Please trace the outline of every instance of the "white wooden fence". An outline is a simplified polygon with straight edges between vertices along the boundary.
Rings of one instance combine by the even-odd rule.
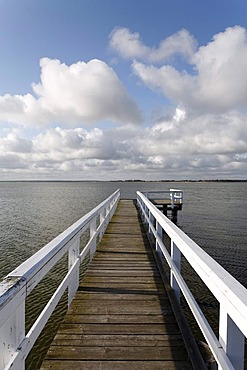
[[[247,290],[212,258],[205,252],[192,240],[166,217],[141,193],[137,191],[137,203],[142,215],[143,222],[148,228],[150,234],[155,238],[156,250],[161,259],[165,257],[170,269],[170,283],[175,292],[178,302],[180,299],[180,294],[182,293],[204,336],[218,365],[218,369],[225,370],[243,370],[244,366],[244,345],[247,334]],[[217,338],[180,273],[181,259],[181,254],[184,256],[191,266],[218,301],[220,305],[219,332],[219,340]],[[171,253],[169,253],[163,241],[162,235],[164,231],[169,236],[171,241]]]
[[[68,305],[70,304],[77,290],[79,283],[79,266],[90,251],[90,257],[91,259],[96,249],[96,241],[101,238],[111,218],[115,211],[121,193],[118,189],[116,192],[58,236],[9,274],[5,278],[0,284],[0,370],[24,370],[25,366],[25,360],[27,356],[66,289],[68,287]],[[25,334],[25,299],[39,282],[66,253],[68,253],[68,271],[66,275],[27,334]],[[80,239],[82,235],[89,228],[89,240],[81,252],[80,250]]]

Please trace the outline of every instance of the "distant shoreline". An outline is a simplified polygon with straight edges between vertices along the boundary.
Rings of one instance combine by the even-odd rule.
[[[247,182],[247,179],[214,179],[186,180],[185,179],[179,180],[142,180],[138,179],[130,180],[132,179],[122,180],[70,180],[57,180],[59,179],[51,180],[33,180],[29,179],[31,180],[0,180],[0,183],[12,182],[45,182],[43,183],[52,182],[122,182],[124,183],[129,182],[133,183],[134,182],[139,182],[170,183],[206,183],[210,182],[217,183],[226,183]]]

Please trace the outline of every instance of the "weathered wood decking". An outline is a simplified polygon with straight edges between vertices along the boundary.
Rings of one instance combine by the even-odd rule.
[[[117,211],[113,217],[99,246],[92,262],[80,284],[78,291],[64,320],[59,329],[43,363],[41,370],[80,370],[111,370],[128,369],[136,370],[183,369],[193,369],[189,359],[154,258],[144,231],[139,223],[137,211],[132,201],[120,201]]]

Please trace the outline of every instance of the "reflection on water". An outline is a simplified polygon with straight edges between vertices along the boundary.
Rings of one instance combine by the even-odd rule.
[[[146,191],[151,190],[156,191],[177,188],[184,190],[184,206],[178,217],[178,226],[182,229],[247,288],[247,237],[246,232],[247,210],[247,183],[195,183],[125,182],[116,183],[112,182],[24,182],[15,183],[0,182],[0,228],[1,232],[0,245],[0,279],[4,276],[77,220],[120,187],[122,198],[135,198],[135,190]],[[49,285],[44,279],[27,300],[27,329],[38,315],[60,280],[68,262],[62,261],[49,276]],[[27,369],[34,370],[38,369],[45,352],[66,309],[66,297],[64,297],[53,315],[28,359]],[[218,305],[215,300],[186,264],[182,267],[186,273],[186,279],[207,317],[217,333],[217,325]]]

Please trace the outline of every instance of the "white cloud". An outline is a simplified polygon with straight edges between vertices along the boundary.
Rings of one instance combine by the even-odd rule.
[[[52,60],[48,58],[44,58],[40,60],[41,72],[41,80],[39,84],[32,84],[33,89],[36,97],[30,94],[24,95],[16,95],[12,96],[8,94],[0,97],[0,120],[17,124],[37,126],[48,125],[52,123],[57,123],[67,125],[76,125],[80,123],[88,124],[106,120],[122,123],[136,123],[141,121],[141,115],[136,105],[130,97],[118,78],[114,70],[101,60],[92,60],[87,63],[83,62],[78,62],[69,66],[57,60]]]
[[[247,132],[246,117],[244,113],[233,111],[222,114],[206,114],[195,117],[189,115],[182,107],[177,107],[172,117],[144,129],[139,126],[121,126],[106,130],[96,128],[89,130],[78,128],[65,129],[58,127],[54,129],[50,128],[30,139],[25,138],[25,132],[19,132],[18,137],[14,131],[9,133],[5,138],[0,138],[0,145],[1,177],[23,178],[100,179],[142,178],[149,179],[176,178],[195,178],[246,177],[247,165]]]
[[[142,43],[139,33],[133,32],[126,28],[117,28],[113,30],[110,36],[110,43],[111,47],[119,53],[123,58],[132,59],[142,59],[154,63],[161,62],[170,58],[175,55],[179,54],[183,56],[184,58],[189,59],[193,56],[196,48],[196,42],[194,38],[187,30],[183,29],[172,35],[162,40],[158,48],[152,48],[147,46]]]
[[[18,133],[13,130],[4,137],[0,138],[0,151],[2,154],[7,153],[30,153],[32,150],[32,140],[27,139],[19,136]]]
[[[169,115],[152,123],[144,128],[130,123],[140,121],[139,111],[122,86],[114,71],[101,61],[93,60],[87,63],[81,62],[68,66],[58,61],[45,58],[41,62],[41,83],[32,86],[36,95],[14,96],[7,95],[0,97],[0,116],[4,121],[29,124],[33,122],[44,125],[61,120],[57,125],[35,133],[26,128],[12,129],[11,125],[0,134],[0,178],[79,179],[114,179],[137,178],[151,179],[174,178],[246,178],[247,168],[247,69],[247,41],[246,30],[241,27],[232,27],[214,36],[211,42],[192,53],[188,53],[194,70],[192,72],[179,70],[171,65],[164,65],[159,68],[136,61],[132,63],[133,70],[148,87],[162,91],[165,97],[170,99]],[[139,35],[129,34],[130,43],[123,33],[126,44],[121,50],[130,50],[127,45],[132,45],[132,57],[149,60],[148,51],[157,62],[162,58],[157,56],[163,49],[151,49],[142,44]],[[81,122],[91,122],[109,119],[126,124],[106,129],[95,128],[88,129],[79,127]],[[175,37],[168,41],[174,44],[162,59],[174,54],[177,46]],[[71,123],[78,127],[67,127]]]
[[[212,41],[205,46],[201,46],[191,59],[195,73],[191,74],[185,71],[180,71],[169,65],[165,65],[159,68],[134,61],[132,65],[133,71],[146,85],[152,89],[159,90],[167,97],[175,103],[184,105],[189,109],[199,112],[213,112],[218,113],[239,108],[247,108],[247,31],[243,27],[238,26],[229,28],[213,37]]]
[[[186,111],[180,106],[179,108],[179,105],[176,109],[175,113],[173,117],[174,120],[178,122],[184,120],[186,117]]]
[[[51,113],[44,108],[42,102],[30,94],[23,95],[12,95],[7,94],[0,97],[0,121],[8,122],[13,123],[24,125],[35,125],[39,126],[48,122],[52,119]]]
[[[114,146],[102,130],[95,128],[90,131],[87,131],[81,128],[71,129],[64,129],[57,127],[58,128],[48,130],[43,134],[37,135],[33,140],[35,151],[36,161],[48,158],[54,160],[62,161],[80,159],[108,159],[113,157]]]
[[[200,48],[193,58],[193,62],[198,73],[198,83],[199,90],[197,93],[202,104],[214,106],[222,110],[236,108],[239,106],[247,106],[247,100],[247,32],[245,28],[237,26],[232,28],[227,28],[225,31],[214,36],[212,41],[207,45]]]

